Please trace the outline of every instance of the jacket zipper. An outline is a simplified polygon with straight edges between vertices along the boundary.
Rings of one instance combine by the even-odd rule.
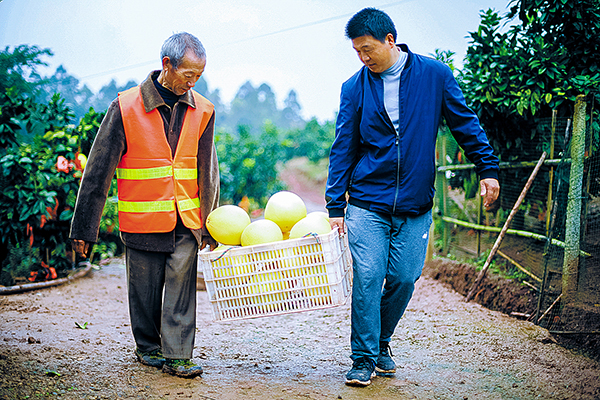
[[[399,134],[400,133],[396,132],[396,139],[395,143],[397,148],[397,170],[396,183],[396,187],[393,206],[392,211],[394,213],[396,212],[396,208],[398,195],[400,176],[400,155],[399,138]]]
[[[395,143],[397,150],[397,166],[396,187],[394,197],[394,201],[392,209],[392,212],[395,213],[397,204],[398,195],[400,180],[401,156],[400,148],[399,143],[399,132],[401,124],[401,97],[400,93],[402,86],[402,75],[404,71],[402,71],[399,78],[399,90],[398,94],[399,98],[398,109],[398,119],[399,127],[397,132],[395,129],[396,137]]]

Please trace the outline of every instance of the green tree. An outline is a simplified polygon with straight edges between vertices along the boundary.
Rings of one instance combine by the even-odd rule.
[[[291,129],[285,133],[281,143],[285,153],[285,161],[297,157],[307,157],[311,162],[316,162],[328,156],[335,134],[335,126],[333,122],[327,121],[322,125],[314,118],[305,124],[304,128],[298,129]]]
[[[247,127],[239,126],[237,136],[221,129],[215,137],[215,142],[219,159],[221,198],[221,204],[237,204],[245,197],[249,198],[251,202],[264,206],[269,196],[283,188],[277,177],[277,164],[281,157],[279,134],[276,128],[272,124],[267,124],[263,127],[263,131],[259,137],[252,135]]]
[[[64,275],[71,268],[73,259],[68,238],[69,228],[84,165],[80,155],[88,153],[103,115],[90,110],[76,127],[65,123],[62,127],[54,126],[42,135],[36,135],[31,143],[24,142],[8,148],[6,154],[0,158],[1,175],[0,187],[0,260],[6,272],[14,266],[14,261],[7,258],[8,254],[39,254],[39,260],[55,268],[59,275]],[[105,247],[118,241],[116,226],[116,210],[113,203],[109,203],[106,208],[101,233]],[[5,279],[14,279],[14,274],[4,272]],[[53,107],[42,108],[50,114],[55,112]],[[55,116],[49,115],[44,120],[56,120]],[[40,263],[31,265],[35,270]],[[30,253],[27,248],[37,249]],[[116,191],[112,188],[111,195]],[[2,284],[11,284],[6,281]]]
[[[51,56],[54,54],[48,49],[41,49],[37,46],[21,45],[16,47],[11,51],[8,45],[4,51],[0,52],[0,96],[4,95],[7,89],[12,88],[12,94],[17,96],[22,95],[29,97],[34,97],[38,86],[43,82],[36,69],[39,66],[44,66],[48,64],[41,59],[45,56]]]
[[[510,17],[518,13],[527,37],[543,37],[552,53],[544,55],[543,59],[562,61],[566,70],[564,80],[569,84],[562,87],[565,92],[574,91],[573,95],[593,93],[597,97],[600,78],[600,0],[580,0],[576,1],[560,0],[513,0]],[[546,73],[542,64],[537,71],[541,74]]]
[[[561,117],[572,115],[573,101],[578,94],[584,94],[595,100],[596,108],[600,97],[600,2],[596,0],[569,1],[565,0],[514,0],[510,12],[504,19],[491,9],[481,14],[482,20],[477,31],[470,33],[472,39],[465,58],[465,63],[459,77],[467,100],[478,115],[500,157],[506,161],[523,156],[521,144],[539,134],[537,127],[540,119],[550,117],[555,108]],[[522,23],[510,26],[508,30],[502,29],[502,22],[510,22],[518,13]],[[539,157],[541,149],[535,149]]]
[[[21,129],[20,121],[29,115],[28,111],[30,107],[31,99],[24,99],[17,95],[13,94],[13,91],[9,89],[4,94],[0,93],[0,149],[4,150],[10,147],[18,144],[18,133]]]
[[[81,82],[75,77],[69,74],[63,65],[60,65],[52,76],[46,78],[45,82],[40,88],[40,94],[37,98],[38,101],[44,103],[49,101],[55,93],[60,93],[69,107],[72,111],[76,120],[81,119],[94,104],[95,95],[90,88],[85,85],[81,86]],[[107,109],[105,107],[100,109]]]
[[[284,109],[278,109],[276,98],[274,93],[269,85],[264,83],[256,88],[250,82],[246,82],[240,88],[231,103],[229,109],[224,109],[221,113],[217,113],[217,126],[225,129],[231,132],[236,132],[239,126],[244,126],[253,134],[258,135],[265,124],[274,124],[280,129],[298,128],[304,124],[301,115],[301,108],[295,91],[290,91],[284,102]]]
[[[295,90],[290,90],[284,102],[284,107],[279,113],[278,126],[282,129],[298,128],[306,123],[301,116],[301,107],[298,100],[298,96]]]
[[[92,107],[97,110],[105,111],[113,100],[117,98],[119,92],[121,92],[137,85],[135,81],[131,80],[121,86],[118,85],[116,81],[113,78],[109,83],[102,87],[92,101]]]
[[[222,101],[220,92],[219,88],[211,92],[206,81],[202,75],[193,89],[205,97],[212,102],[215,108],[215,112],[218,118],[226,113],[226,108]]]
[[[48,49],[40,49],[36,46],[20,45],[11,50],[8,46],[0,54],[0,150],[18,144],[22,123],[26,123],[32,113],[36,111],[36,105],[34,99],[39,87],[43,82],[36,70],[38,66],[47,64],[41,59],[45,56],[51,56],[52,52]]]
[[[504,18],[492,10],[482,12],[480,25],[476,31],[470,33],[471,39],[464,62],[464,66],[458,77],[468,103],[478,115],[492,145],[502,161],[525,160],[537,160],[544,150],[548,151],[551,135],[548,121],[556,110],[558,118],[572,118],[575,97],[580,94],[586,95],[594,120],[598,121],[598,102],[600,98],[600,2],[596,0],[569,1],[565,0],[515,0],[510,3],[510,11]],[[500,177],[502,187],[508,188],[516,182],[526,181],[528,172],[520,169],[505,170]],[[517,191],[503,190],[501,200],[502,207],[509,207],[516,201]],[[534,181],[529,193],[534,193],[547,185],[546,176]],[[559,154],[566,144],[556,139],[555,154]],[[598,136],[598,123],[594,122],[593,132]]]

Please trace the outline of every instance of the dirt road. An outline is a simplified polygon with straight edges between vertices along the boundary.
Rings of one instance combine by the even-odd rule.
[[[530,323],[516,320],[473,303],[464,303],[463,297],[430,278],[420,279],[413,299],[390,344],[399,368],[395,378],[376,378],[371,386],[363,389],[344,386],[343,377],[349,366],[349,304],[337,308],[241,321],[212,322],[206,292],[199,291],[195,360],[203,365],[205,372],[202,378],[187,380],[173,377],[135,362],[133,353],[134,345],[129,325],[124,264],[122,260],[115,260],[110,264],[72,283],[59,287],[0,297],[0,399],[383,399],[600,399],[600,366],[598,362],[564,349],[553,342],[546,331]]]

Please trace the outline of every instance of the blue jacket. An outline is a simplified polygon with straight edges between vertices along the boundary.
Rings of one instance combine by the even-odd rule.
[[[331,149],[329,171],[326,188],[327,207],[330,217],[343,217],[347,203],[346,193],[351,204],[377,212],[392,214],[420,215],[433,207],[435,171],[435,146],[438,129],[443,116],[458,144],[464,149],[466,155],[475,165],[480,178],[498,178],[498,161],[474,112],[466,105],[464,97],[449,67],[431,58],[412,53],[403,43],[400,48],[409,54],[400,78],[399,103],[400,132],[396,132],[384,106],[384,84],[379,74],[373,73],[365,66],[342,85],[340,108],[336,123],[336,136]]]

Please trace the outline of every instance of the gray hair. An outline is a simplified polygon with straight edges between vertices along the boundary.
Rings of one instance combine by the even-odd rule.
[[[199,58],[206,59],[205,49],[199,39],[188,33],[182,32],[173,35],[165,41],[161,49],[161,60],[165,57],[169,57],[170,62],[175,69],[177,69],[181,63],[187,51],[190,50]]]

